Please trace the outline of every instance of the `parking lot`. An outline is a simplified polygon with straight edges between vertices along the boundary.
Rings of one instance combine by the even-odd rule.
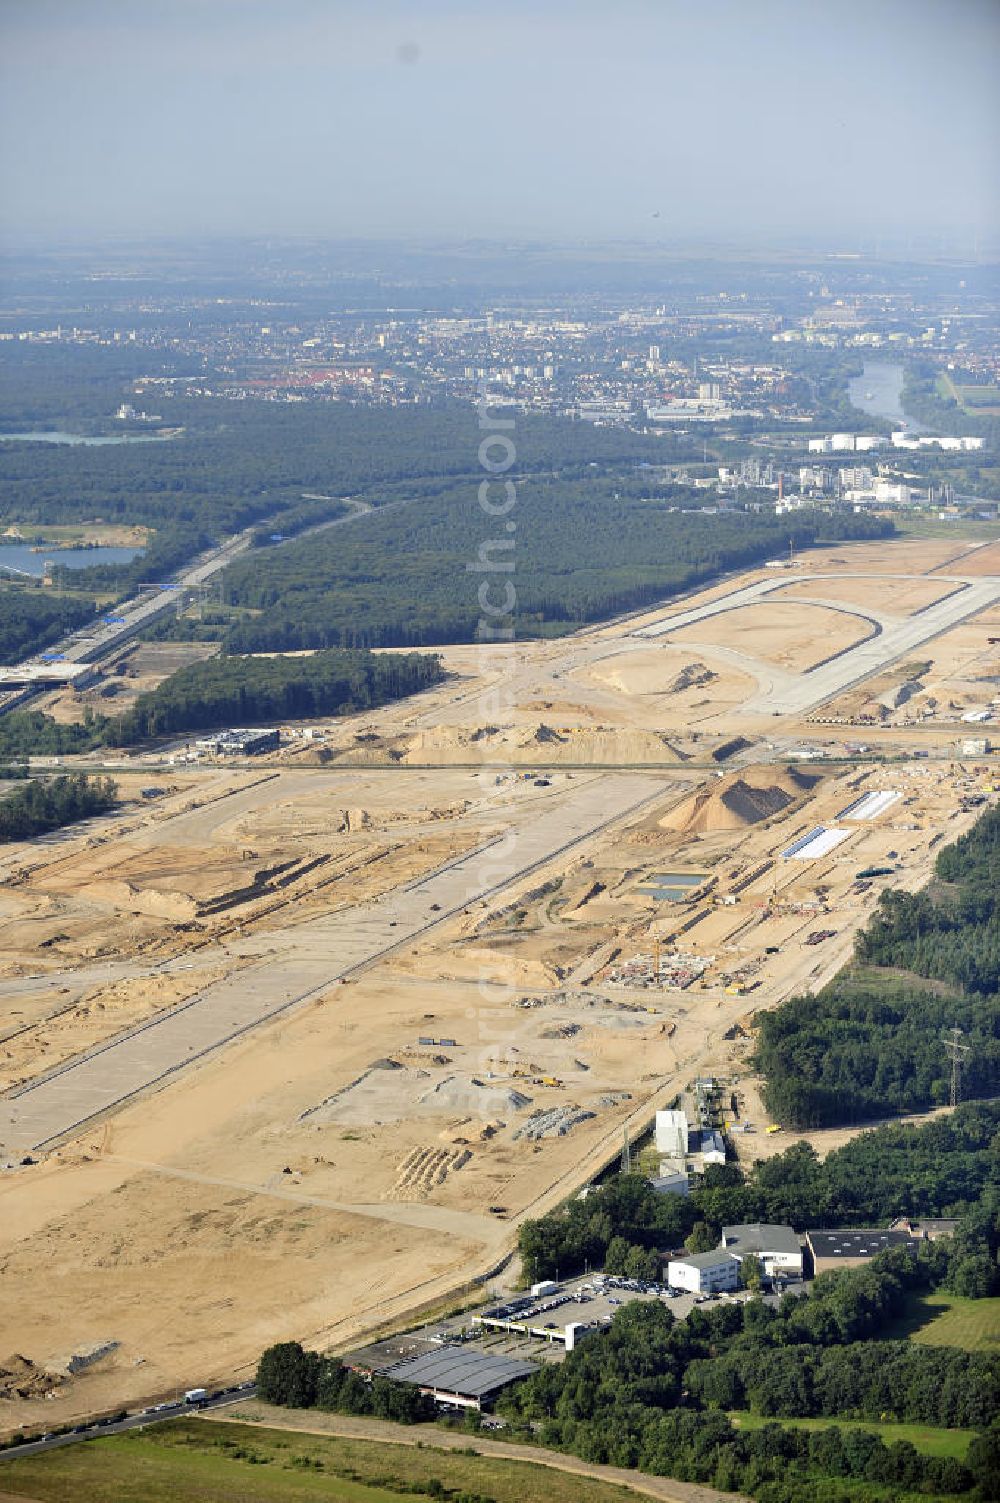
[[[631,1302],[658,1303],[669,1309],[676,1320],[684,1320],[697,1305],[741,1303],[753,1297],[748,1291],[715,1295],[696,1295],[686,1292],[671,1292],[665,1285],[595,1273],[561,1283],[557,1291],[538,1298],[523,1293],[490,1303],[477,1310],[429,1326],[411,1334],[429,1341],[461,1341],[498,1354],[561,1362],[566,1355],[565,1332],[567,1326],[599,1328],[610,1324],[619,1309]],[[766,1303],[777,1303],[779,1295],[765,1295]],[[585,1339],[586,1331],[578,1330],[577,1339]]]

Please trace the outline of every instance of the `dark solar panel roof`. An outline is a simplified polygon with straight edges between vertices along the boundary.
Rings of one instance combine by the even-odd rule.
[[[806,1235],[814,1256],[825,1257],[845,1257],[874,1256],[890,1247],[912,1242],[906,1232],[881,1229],[842,1229],[838,1230],[811,1230]]]
[[[538,1364],[454,1347],[444,1347],[413,1357],[383,1369],[383,1375],[391,1379],[476,1398],[486,1396],[518,1378],[529,1376],[538,1369]]]

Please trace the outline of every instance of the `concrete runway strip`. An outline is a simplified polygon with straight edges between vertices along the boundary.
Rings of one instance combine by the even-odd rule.
[[[588,778],[568,794],[554,797],[544,813],[531,804],[523,828],[514,829],[378,900],[305,923],[286,933],[261,936],[260,944],[277,953],[206,988],[203,992],[0,1100],[0,1152],[15,1156],[56,1143],[87,1123],[277,1015],[318,996],[335,981],[363,969],[440,924],[470,904],[498,892],[665,791],[662,779],[635,774]]]
[[[848,649],[810,671],[795,676],[783,675],[788,681],[774,686],[769,694],[756,696],[743,705],[744,712],[748,715],[802,715],[923,646],[927,642],[1000,601],[1000,579],[986,576],[965,581],[964,586],[922,611],[886,627],[877,635]],[[742,607],[759,603],[787,584],[807,579],[816,584],[816,576],[787,575],[775,580],[763,580],[708,603],[652,623],[631,633],[633,638],[660,639],[677,630]],[[839,577],[827,574],[822,581]]]

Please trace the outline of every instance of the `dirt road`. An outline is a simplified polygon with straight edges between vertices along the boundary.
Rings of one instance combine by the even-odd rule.
[[[633,1470],[584,1462],[575,1457],[539,1447],[460,1433],[450,1433],[431,1425],[402,1426],[381,1420],[311,1411],[292,1411],[255,1402],[226,1413],[219,1410],[205,1412],[202,1417],[208,1423],[260,1423],[286,1430],[410,1446],[421,1445],[467,1453],[471,1447],[483,1455],[521,1461],[622,1486],[639,1495],[659,1500],[663,1503],[748,1503],[744,1496],[665,1478],[650,1477]]]

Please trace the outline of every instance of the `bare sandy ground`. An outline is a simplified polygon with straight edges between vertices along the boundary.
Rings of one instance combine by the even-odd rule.
[[[0,852],[0,1063],[9,1081],[43,1070],[204,983],[282,947],[293,965],[309,921],[403,891],[445,859],[566,796],[603,766],[670,765],[658,803],[407,945],[350,985],[336,987],[137,1101],[37,1164],[0,1172],[0,1266],[5,1346],[56,1372],[74,1355],[109,1349],[49,1400],[0,1400],[0,1429],[49,1424],[127,1400],[151,1401],[180,1387],[249,1373],[262,1345],[288,1335],[343,1346],[450,1295],[503,1262],[520,1221],[571,1193],[603,1164],[698,1072],[745,1073],[746,1043],[728,1036],[749,1013],[826,979],[840,966],[879,893],[856,884],[865,865],[892,864],[906,887],[924,881],[940,831],[956,834],[974,815],[955,817],[961,795],[985,782],[956,761],[832,769],[811,785],[789,769],[787,749],[818,730],[789,720],[746,727],[740,709],[783,655],[800,670],[865,623],[782,595],[747,632],[734,613],[697,626],[718,628],[717,644],[629,642],[634,620],[495,656],[485,667],[474,648],[445,651],[455,676],[428,695],[325,727],[326,766],[308,766],[318,743],[302,743],[249,769],[134,769],[129,787],[163,779],[164,798],[130,805],[98,827]],[[948,582],[923,576],[968,555],[962,545],[905,542],[840,547],[804,557],[825,599],[841,585],[851,606],[908,610]],[[926,644],[930,698],[988,702],[999,657],[985,616]],[[617,964],[654,951],[696,957],[703,974],[686,989],[650,989],[611,980]],[[785,861],[782,851],[820,821],[848,829],[847,839],[819,861]],[[860,793],[881,787],[903,795],[881,819],[862,826],[838,817]],[[672,871],[702,873],[706,884],[684,904],[656,900],[650,879]],[[956,719],[911,731],[937,750],[955,749]],[[730,763],[714,764],[711,751],[743,729],[755,743]],[[487,712],[486,690],[503,683],[508,706]],[[830,577],[844,571],[871,576],[870,600],[862,583]]]

